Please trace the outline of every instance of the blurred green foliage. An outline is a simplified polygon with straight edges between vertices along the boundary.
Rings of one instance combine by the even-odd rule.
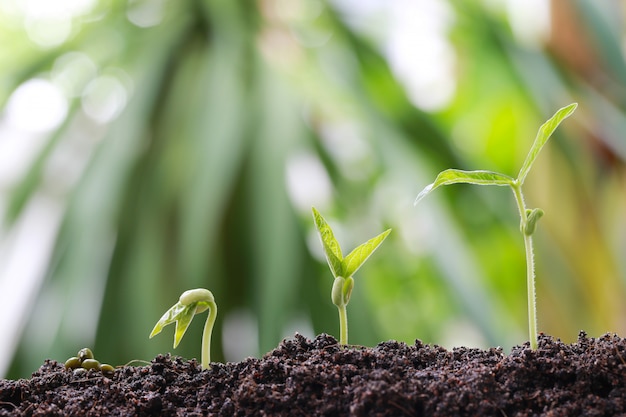
[[[580,109],[541,156],[525,184],[528,203],[547,212],[535,233],[539,330],[570,342],[582,328],[592,335],[625,331],[626,225],[626,139],[626,104],[623,21],[615,22],[620,2],[553,2],[551,37],[541,44],[522,42],[510,23],[513,17],[495,2],[444,2],[452,17],[447,39],[454,49],[454,95],[444,108],[426,111],[414,105],[381,42],[364,28],[362,9],[319,1],[145,0],[103,0],[74,21],[67,41],[43,48],[26,37],[27,22],[4,4],[0,28],[0,105],[5,106],[15,89],[33,77],[51,79],[72,52],[88,57],[95,67],[92,77],[72,79],[79,92],[95,77],[109,75],[123,86],[128,98],[119,114],[103,123],[86,116],[86,93],[71,95],[66,120],[48,136],[26,171],[6,192],[5,230],[12,230],[40,194],[58,199],[64,212],[44,279],[24,316],[24,325],[8,377],[26,377],[48,357],[61,360],[83,346],[91,346],[106,363],[120,364],[172,351],[169,337],[147,341],[152,325],[186,288],[205,287],[213,291],[220,307],[213,343],[213,360],[224,361],[224,325],[241,310],[252,314],[259,336],[236,341],[258,355],[273,349],[296,323],[310,323],[313,332],[338,335],[336,312],[328,297],[332,283],[317,244],[309,206],[321,208],[347,248],[390,226],[395,230],[366,270],[360,271],[350,316],[351,343],[370,345],[391,338],[411,343],[416,337],[429,343],[513,346],[525,342],[526,313],[523,244],[514,213],[508,189],[497,192],[462,186],[451,187],[414,209],[413,198],[440,170],[483,168],[515,175],[540,124],[560,107],[577,100]],[[201,322],[191,324],[188,339],[199,343],[182,344],[174,353],[198,358]],[[69,149],[78,167],[74,178],[52,161]],[[140,8],[158,8],[159,22],[141,25],[133,17]]]

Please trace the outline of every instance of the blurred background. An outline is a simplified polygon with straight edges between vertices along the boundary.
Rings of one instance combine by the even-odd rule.
[[[626,331],[626,39],[624,2],[616,0],[326,0],[63,0],[0,0],[0,377],[26,378],[48,358],[63,361],[87,345],[100,360],[117,365],[167,352],[199,358],[203,315],[195,319],[177,351],[172,351],[173,327],[149,341],[151,328],[184,290],[202,286],[214,292],[219,309],[212,351],[216,361],[235,361],[267,352],[296,331],[310,337],[323,332],[338,336],[337,311],[330,299],[332,280],[311,219],[311,206],[318,208],[330,223],[345,252],[391,226],[393,233],[355,277],[356,285],[348,310],[351,343],[372,346],[387,339],[455,346],[511,348],[527,341],[525,257],[515,200],[508,188],[459,185],[439,189],[414,208],[415,195],[445,168],[488,169],[516,176],[540,125],[562,107],[575,101],[580,105],[543,150],[524,186],[528,205],[545,211],[535,236],[539,330],[571,343],[582,328],[591,336]]]

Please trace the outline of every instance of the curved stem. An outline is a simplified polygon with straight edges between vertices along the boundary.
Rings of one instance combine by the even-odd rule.
[[[212,331],[217,315],[217,306],[215,302],[209,302],[209,313],[204,327],[202,341],[201,363],[202,369],[210,369],[210,350]]]
[[[532,350],[536,350],[538,346],[537,328],[536,307],[535,275],[534,270],[534,259],[532,237],[524,232],[528,219],[526,208],[520,184],[516,182],[512,187],[520,214],[521,221],[520,228],[524,238],[527,268],[527,292],[528,314],[528,319],[530,346]]]
[[[345,345],[348,343],[348,332],[347,309],[345,303],[343,306],[338,306],[339,313],[340,329],[340,344]]]

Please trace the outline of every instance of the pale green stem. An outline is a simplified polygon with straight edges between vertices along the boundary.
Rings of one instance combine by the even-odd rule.
[[[538,347],[537,325],[536,310],[536,295],[535,284],[534,261],[532,236],[524,234],[527,264],[527,289],[528,305],[529,327],[530,348],[535,351]]]
[[[209,302],[209,313],[204,327],[202,341],[201,363],[202,369],[210,369],[210,350],[212,330],[217,316],[217,307],[215,302]]]
[[[528,313],[528,319],[530,346],[532,350],[536,350],[538,346],[536,308],[535,276],[534,269],[534,259],[532,237],[524,232],[528,218],[523,195],[521,189],[521,184],[516,182],[511,186],[513,190],[520,214],[521,220],[520,228],[524,239],[526,255],[527,269],[527,291]]]
[[[345,304],[342,306],[338,306],[339,313],[340,329],[340,344],[345,346],[348,342],[348,328],[347,311],[347,307]]]

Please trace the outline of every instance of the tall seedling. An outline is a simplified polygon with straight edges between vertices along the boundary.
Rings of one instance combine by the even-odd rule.
[[[417,197],[415,203],[416,204],[429,193],[440,186],[461,183],[484,185],[509,186],[512,190],[517,203],[521,220],[520,229],[524,238],[527,266],[527,286],[529,333],[531,349],[536,349],[538,344],[537,337],[536,298],[532,235],[535,231],[537,222],[544,212],[539,208],[527,209],[522,191],[522,186],[531,167],[544,145],[561,122],[573,113],[578,104],[573,103],[557,111],[554,116],[542,125],[517,177],[513,178],[500,173],[482,170],[476,171],[465,171],[454,169],[449,169],[439,173],[434,182],[421,191]]]

